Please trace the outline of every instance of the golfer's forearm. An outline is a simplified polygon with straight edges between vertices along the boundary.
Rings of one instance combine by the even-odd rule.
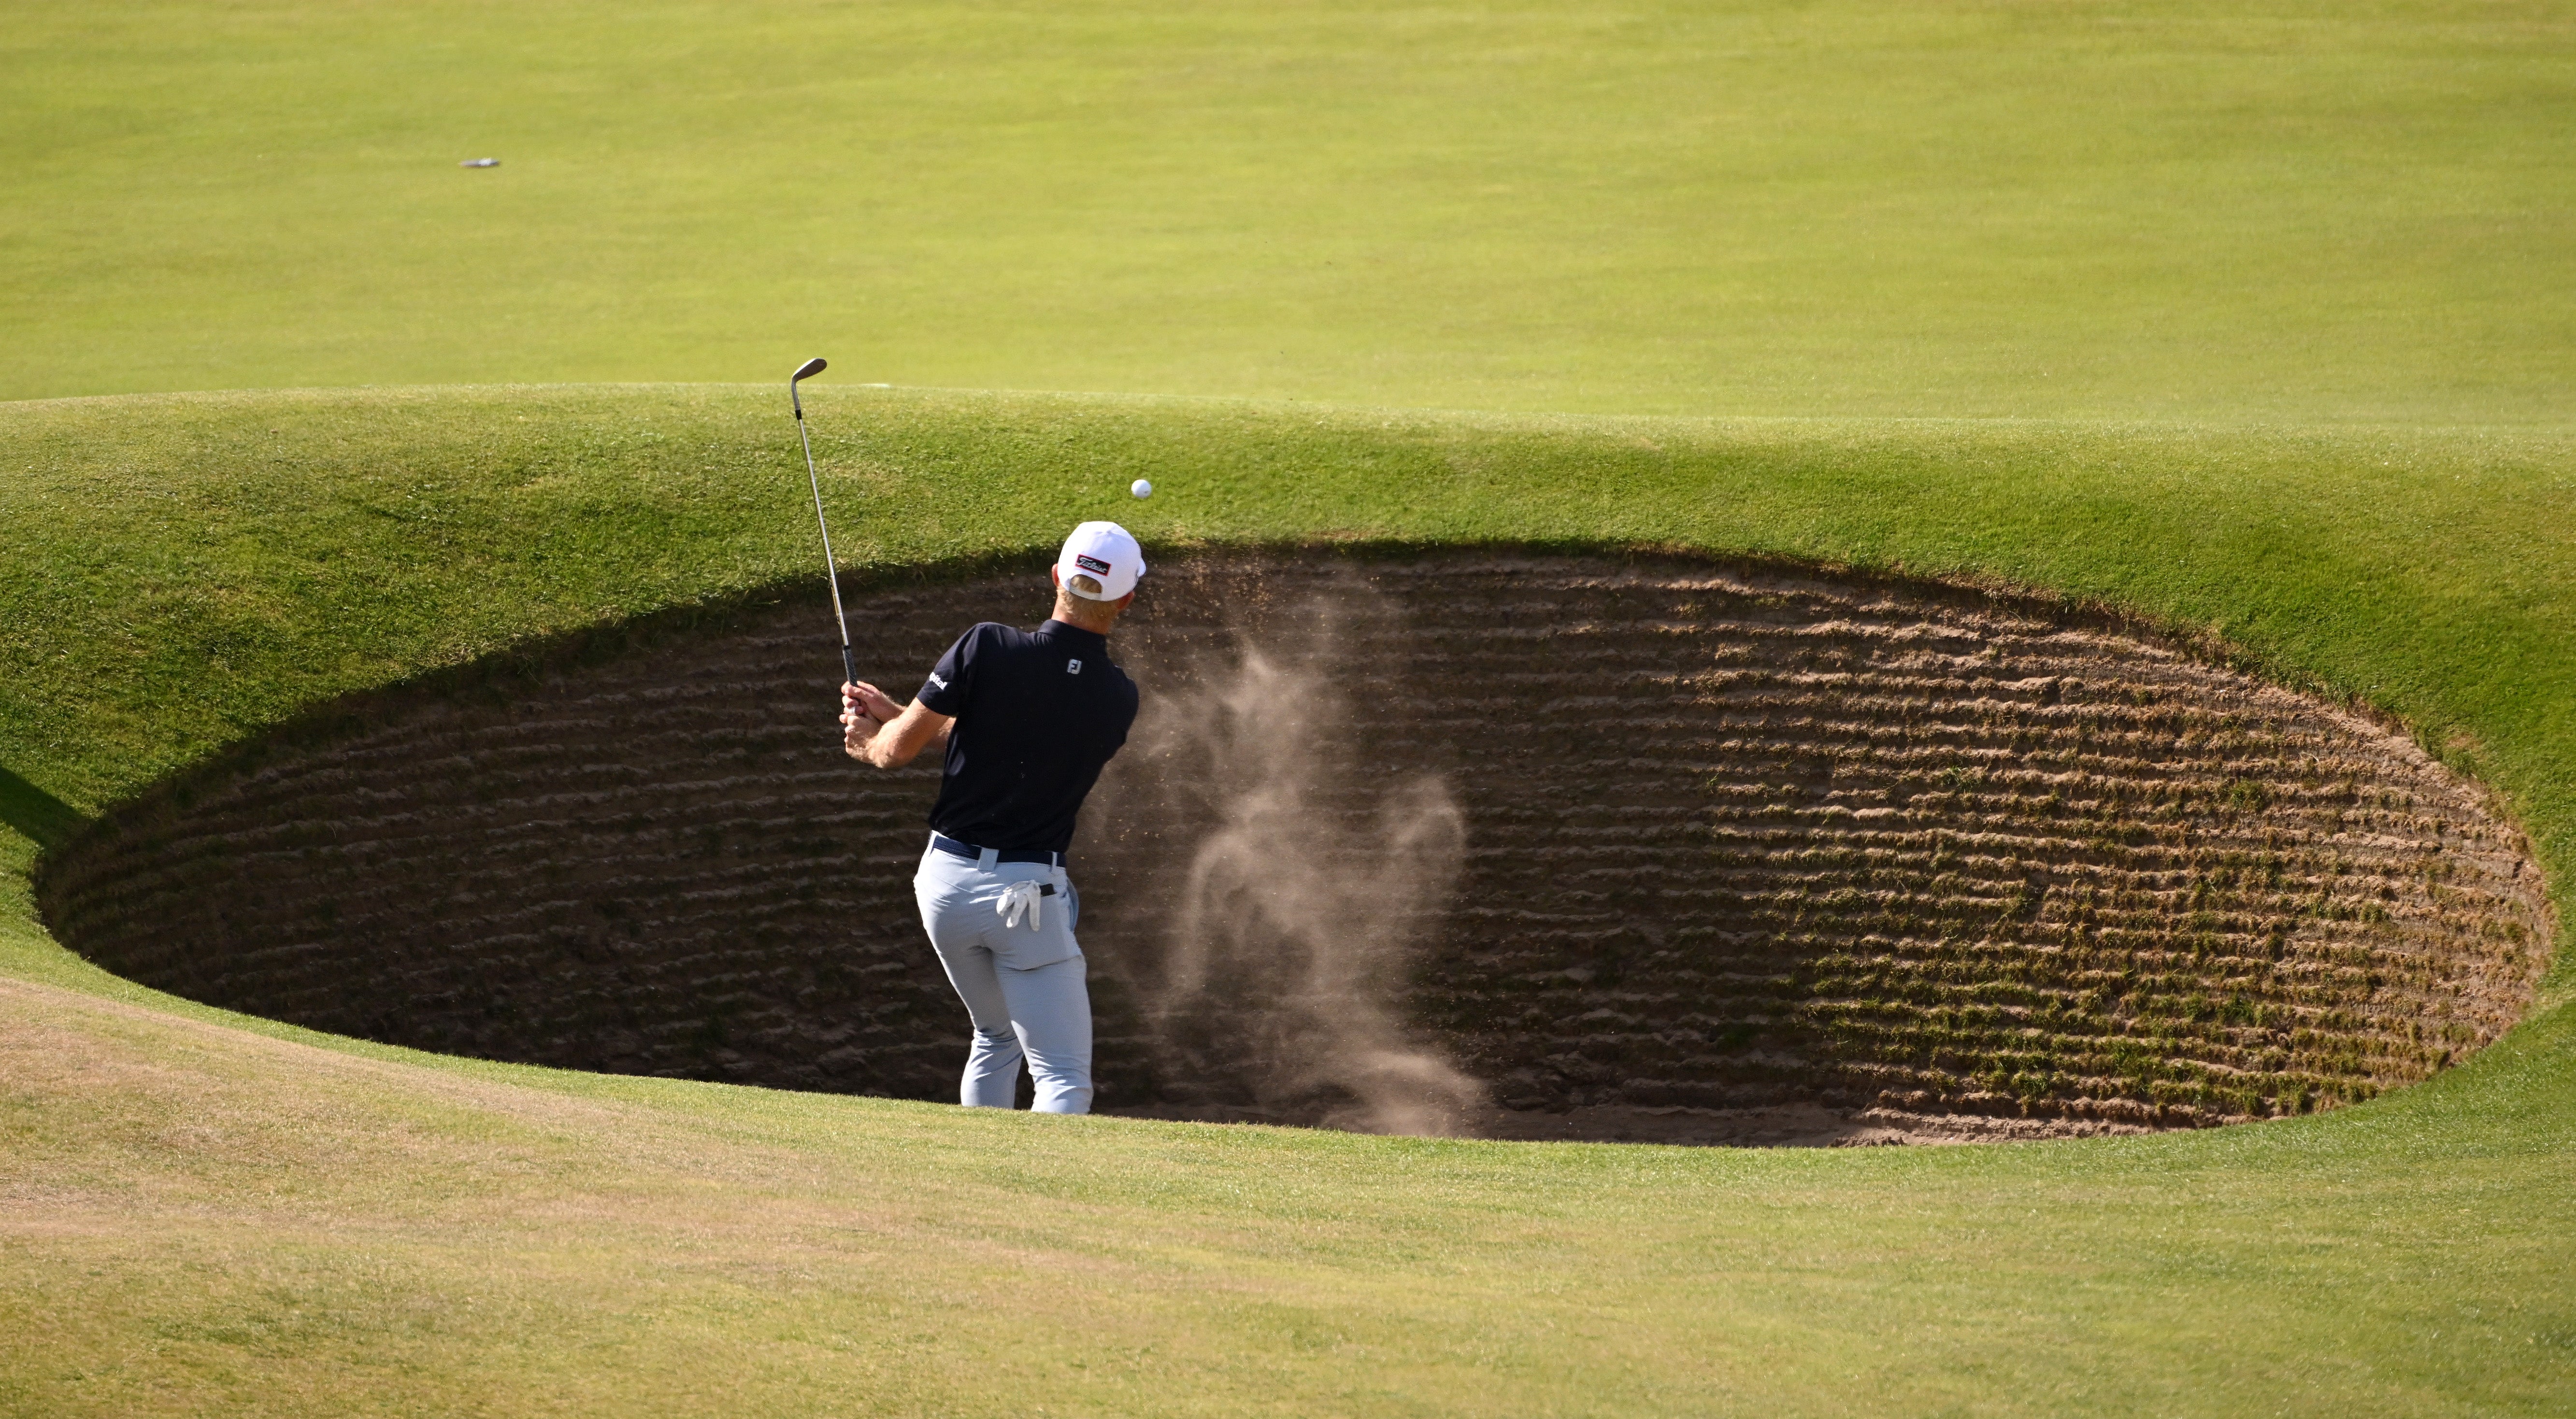
[[[921,746],[907,746],[888,742],[888,737],[881,734],[867,746],[863,757],[876,768],[889,769],[905,766],[918,757]]]
[[[853,756],[878,768],[900,767],[912,761],[923,749],[936,745],[944,745],[954,723],[953,719],[933,714],[916,706],[908,707],[894,720],[885,724],[871,737],[851,750]]]
[[[850,748],[851,756],[876,768],[888,769],[902,766],[916,756],[917,751],[910,753],[898,753],[901,747],[887,728],[881,727],[874,736]]]

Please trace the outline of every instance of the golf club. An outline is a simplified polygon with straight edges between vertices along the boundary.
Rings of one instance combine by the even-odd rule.
[[[832,550],[819,487],[819,476],[815,469],[798,386],[803,380],[827,369],[827,360],[817,356],[800,365],[790,379],[791,402],[797,422],[822,539],[836,619],[839,626],[846,683],[856,683],[855,664],[837,576],[837,563]]]

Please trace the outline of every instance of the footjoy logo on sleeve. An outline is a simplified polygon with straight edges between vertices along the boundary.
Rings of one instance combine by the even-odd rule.
[[[934,672],[928,675],[929,682],[938,689],[943,690],[949,688],[949,683]]]
[[[1080,674],[1084,662],[1078,658],[1068,659],[1066,670],[1068,674]]]
[[[1110,574],[1111,566],[1107,561],[1084,554],[1076,554],[1076,564],[1083,569],[1104,576]]]

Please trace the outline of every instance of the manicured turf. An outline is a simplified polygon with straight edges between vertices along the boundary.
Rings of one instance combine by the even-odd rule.
[[[0,40],[0,398],[199,388],[509,380],[768,379],[813,350],[897,384],[1255,395],[1417,406],[1646,413],[2564,422],[2576,358],[2576,244],[2566,241],[2576,27],[2564,5],[2469,3],[1635,3],[1508,7],[1210,0],[1161,6],[756,0],[615,4],[274,0],[189,4],[21,6]]]
[[[0,403],[0,1414],[2562,1413],[2576,1388],[2576,968],[2564,950],[2532,1022],[2463,1068],[2355,1110],[2208,1134],[2017,1148],[1821,1154],[1462,1144],[1025,1117],[442,1061],[223,1015],[103,976],[33,922],[24,869],[90,813],[310,703],[549,635],[813,574],[784,392],[770,385],[491,386],[492,380],[775,380],[807,353],[837,361],[812,403],[845,553],[870,576],[1025,552],[1082,515],[1119,515],[1157,544],[1338,538],[1676,545],[2010,580],[2217,631],[2272,673],[2402,715],[2439,754],[2488,778],[2532,831],[2564,915],[2576,849],[2576,247],[2565,240],[2576,23],[2562,6],[2137,4],[1414,6],[249,1],[22,7],[0,36],[0,399],[301,384],[385,389]],[[1275,402],[860,390],[862,382],[1264,397]],[[816,624],[818,703],[838,659]]]
[[[2563,1217],[2576,1201],[2576,1011],[2553,1007],[2463,1069],[2344,1113],[2190,1136],[1992,1149],[1806,1154],[1440,1143],[1021,1117],[435,1061],[183,1006],[96,973],[38,934],[16,873],[0,935],[0,1404],[44,1414],[175,1412],[227,1404],[270,1412],[1585,1413],[2551,1413],[2576,1386],[2576,1307]],[[2505,790],[2560,884],[2576,854],[2576,451],[2560,431],[2230,430],[1961,422],[1583,420],[831,388],[813,402],[845,551],[881,571],[1041,546],[1072,518],[1115,511],[1155,542],[1305,538],[1651,542],[2003,577],[2116,599],[2185,628],[2215,626],[2278,674],[2371,697]],[[163,397],[0,406],[0,524],[9,528],[0,671],[0,808],[41,834],[315,698],[598,620],[805,576],[814,556],[781,390],[671,386]],[[838,657],[816,625],[818,699]],[[1141,473],[1163,490],[1141,506],[1120,491]]]

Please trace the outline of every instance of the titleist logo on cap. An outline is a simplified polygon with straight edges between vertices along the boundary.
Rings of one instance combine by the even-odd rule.
[[[1076,553],[1075,563],[1083,569],[1106,577],[1111,571],[1111,565],[1107,561],[1085,554]]]

